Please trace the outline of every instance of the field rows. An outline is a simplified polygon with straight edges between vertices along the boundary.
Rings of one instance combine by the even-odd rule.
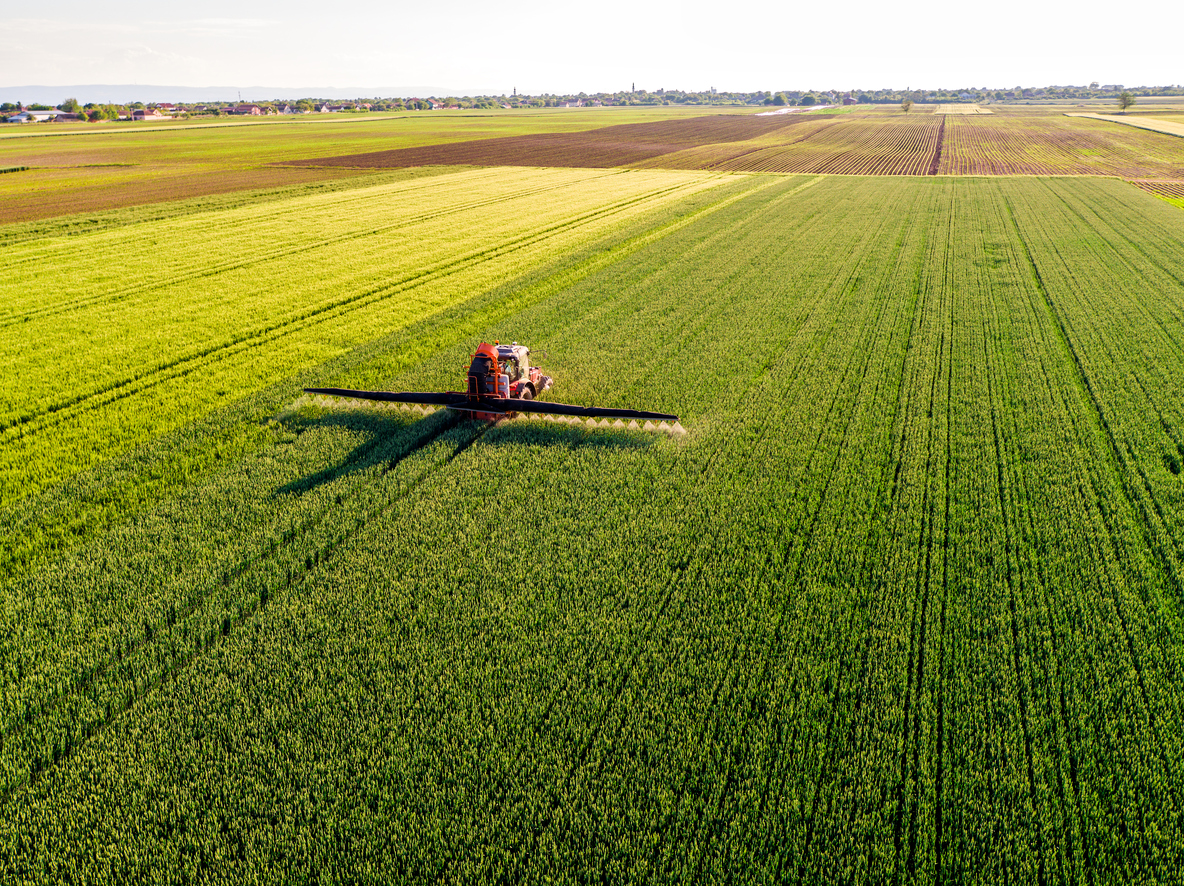
[[[296,167],[338,168],[396,168],[439,165],[531,166],[601,168],[634,165],[696,145],[741,142],[794,129],[807,118],[796,117],[760,118],[747,115],[717,115],[675,120],[607,126],[582,132],[536,134],[445,143],[324,158],[291,161],[289,165]]]
[[[950,117],[945,150],[939,174],[954,175],[1108,175],[1129,178],[1184,178],[1184,142],[1160,134],[1103,125],[1088,120],[1060,117],[1009,118],[996,115],[991,117]]]
[[[229,450],[171,490],[128,505],[56,556],[9,568],[0,590],[0,869],[8,880],[108,879],[168,871],[167,879],[308,877],[331,866],[343,879],[486,880],[1123,882],[1176,876],[1182,805],[1180,558],[1184,301],[1179,210],[1116,181],[738,177],[729,185],[673,175],[668,202],[601,237],[575,264],[525,265],[504,286],[341,348],[331,363],[306,369],[142,447],[138,462],[165,465],[203,441]],[[452,388],[475,340],[517,338],[547,352],[557,399],[676,411],[690,432],[680,439],[518,422],[488,426],[359,410],[288,409],[302,380],[397,389]],[[136,484],[130,454],[84,469],[62,489]],[[538,186],[542,172],[471,179],[474,193]],[[11,513],[71,508],[55,486]],[[637,197],[664,192],[657,172]],[[397,188],[371,202],[397,207]]]
[[[785,147],[778,146],[756,151],[713,165],[713,169],[748,172],[906,175],[934,174],[945,124],[944,118],[935,118],[895,120],[886,118],[858,122],[842,118],[830,126],[820,127],[815,135]]]
[[[913,114],[878,110],[778,117],[715,116],[606,127],[579,132],[523,135],[290,161],[293,166],[343,170],[406,168],[437,164],[465,164],[495,166],[633,167],[801,174],[950,175],[1093,175],[1153,179],[1184,178],[1184,144],[1160,133],[1103,125],[1091,120],[1056,115],[990,114]]]
[[[1165,181],[1140,179],[1130,182],[1142,190],[1156,195],[1175,199],[1184,200],[1184,181]]]

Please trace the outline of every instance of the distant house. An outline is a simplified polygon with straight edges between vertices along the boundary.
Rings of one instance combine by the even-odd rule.
[[[64,112],[54,109],[48,110],[27,110],[11,115],[6,118],[6,122],[41,122],[54,119]]]
[[[559,103],[557,106],[561,108],[577,108],[582,107],[582,101],[579,100],[575,101],[567,101]]]
[[[158,108],[163,111],[171,111],[175,109],[174,104],[165,102],[167,103],[159,103],[154,106]]]
[[[337,112],[350,111],[354,110],[354,106],[351,104],[340,104],[329,106],[329,112]]]
[[[257,105],[251,104],[240,104],[231,109],[228,109],[228,113],[235,115],[250,116],[256,116],[261,115],[265,112]]]
[[[963,92],[959,94],[959,99],[962,101],[973,101],[975,98],[975,96],[967,92]]]
[[[83,121],[87,119],[85,115],[81,113],[60,113],[51,119],[51,122],[76,122]]]
[[[858,104],[858,101],[850,94],[852,93],[848,93],[843,96],[842,103],[844,106],[848,106]]]
[[[155,108],[145,108],[141,109],[133,109],[131,116],[131,120],[141,120],[157,118],[162,118],[163,116],[159,110]]]

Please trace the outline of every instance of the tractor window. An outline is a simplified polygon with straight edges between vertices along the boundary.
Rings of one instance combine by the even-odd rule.
[[[510,357],[502,357],[500,361],[502,370],[508,377],[511,384],[519,379],[519,368],[516,358]]]

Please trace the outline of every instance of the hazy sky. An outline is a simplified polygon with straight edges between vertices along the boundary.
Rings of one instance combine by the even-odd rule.
[[[1143,3],[1124,16],[1111,4],[1093,7],[1036,0],[980,4],[930,0],[905,6],[874,2],[757,4],[749,0],[661,5],[615,0],[575,4],[521,0],[503,5],[466,0],[426,3],[287,0],[210,0],[179,6],[143,0],[41,0],[1,17],[0,85],[126,83],[196,86],[392,86],[426,84],[493,92],[596,92],[638,88],[750,90],[767,89],[993,86],[1110,83],[1159,85],[1184,82],[1184,56],[1178,42],[1184,30],[1184,3]]]

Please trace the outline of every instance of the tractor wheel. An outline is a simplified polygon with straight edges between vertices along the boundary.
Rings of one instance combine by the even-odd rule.
[[[531,387],[528,385],[522,388],[518,399],[525,400],[532,400],[534,395]]]

